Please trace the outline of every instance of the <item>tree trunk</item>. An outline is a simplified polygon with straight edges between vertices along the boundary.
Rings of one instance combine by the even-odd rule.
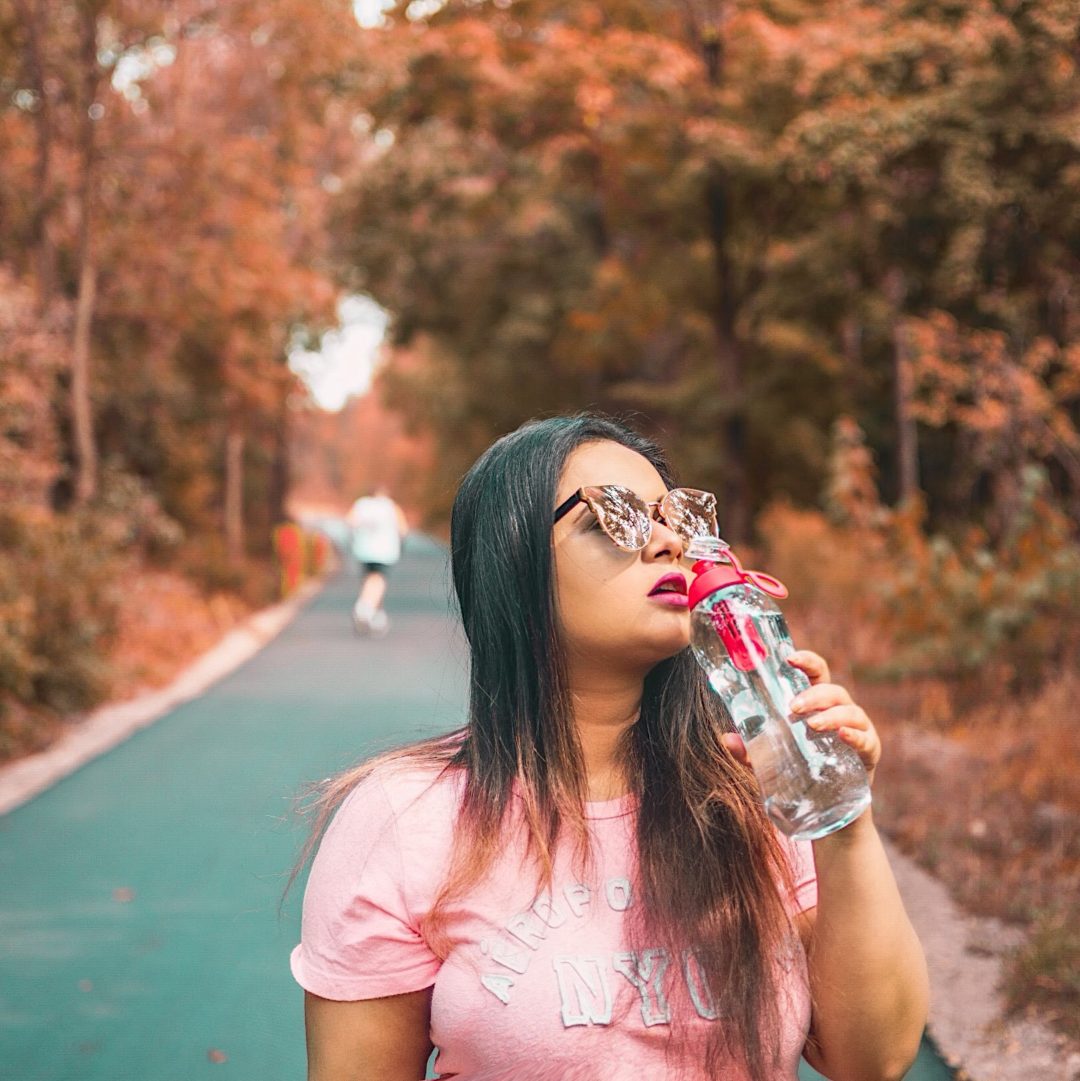
[[[49,306],[55,285],[55,253],[50,238],[49,217],[51,208],[52,116],[46,85],[42,41],[45,30],[44,0],[34,0],[32,8],[28,0],[16,0],[16,11],[25,33],[25,67],[27,82],[37,97],[37,107],[34,113],[36,148],[34,171],[35,204],[31,224],[31,242],[34,248],[37,310],[40,318]]]
[[[918,438],[916,422],[911,414],[910,403],[913,394],[910,347],[903,312],[906,295],[906,281],[902,271],[893,268],[886,277],[885,290],[893,311],[893,354],[894,412],[897,432],[898,482],[898,503],[905,506],[919,495]]]
[[[80,506],[87,504],[96,495],[98,467],[96,444],[93,427],[93,415],[90,392],[90,337],[96,290],[96,268],[85,253],[80,272],[71,364],[71,401],[73,432],[76,453],[75,502]]]
[[[852,309],[841,318],[838,329],[845,369],[843,382],[845,395],[842,411],[857,414],[858,404],[862,398],[865,379],[864,346],[864,327],[859,309]],[[844,283],[850,297],[857,297],[863,289],[862,277],[853,271],[847,271],[844,276]]]
[[[712,248],[717,290],[713,320],[716,340],[717,393],[720,399],[722,416],[718,438],[722,461],[723,480],[718,486],[720,527],[724,538],[735,544],[749,539],[751,515],[746,475],[746,410],[742,350],[736,329],[737,302],[734,293],[734,273],[729,255],[730,207],[729,181],[719,166],[713,166],[706,184],[707,221]],[[702,58],[708,85],[718,88],[723,80],[725,53],[722,26],[728,12],[725,4],[706,21],[693,12],[690,20],[691,30]]]
[[[224,504],[224,528],[227,558],[230,564],[237,566],[242,562],[244,554],[243,493],[243,462],[245,438],[237,420],[230,417],[226,434],[225,449]]]
[[[75,496],[76,505],[83,505],[93,499],[97,489],[98,467],[91,399],[90,345],[98,276],[92,253],[95,170],[95,120],[91,112],[95,100],[99,77],[97,53],[97,12],[94,6],[87,4],[81,10],[80,58],[83,79],[80,106],[80,171],[79,200],[78,291],[72,349],[71,407],[76,457]]]
[[[279,418],[274,435],[274,449],[269,501],[270,523],[271,528],[287,519],[287,503],[291,469],[290,456],[291,417],[289,407],[289,389],[282,389],[279,405]]]
[[[716,342],[716,390],[721,402],[722,416],[718,433],[723,479],[719,486],[719,517],[723,536],[733,544],[748,540],[750,530],[750,509],[746,478],[746,424],[741,347],[735,326],[736,314],[731,263],[727,253],[727,236],[729,227],[728,196],[723,177],[717,173],[709,181],[707,188],[709,223],[717,282],[716,305],[713,320]]]
[[[916,422],[910,413],[910,402],[913,394],[910,352],[907,341],[907,329],[901,319],[894,324],[893,336],[895,409],[898,438],[898,480],[899,502],[904,505],[916,498],[919,492],[918,439]]]

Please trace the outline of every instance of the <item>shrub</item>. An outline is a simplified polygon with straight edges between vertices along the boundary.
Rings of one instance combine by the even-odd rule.
[[[184,539],[184,532],[179,523],[163,511],[158,498],[144,478],[125,471],[115,461],[107,463],[102,472],[98,495],[91,513],[98,530],[108,545],[129,551],[158,564],[168,561],[177,551]]]
[[[880,670],[890,676],[941,676],[964,686],[993,670],[1000,686],[1013,691],[1031,691],[1043,685],[1080,653],[1080,631],[1074,615],[1080,602],[1080,553],[1070,520],[1050,499],[1045,471],[1031,465],[1023,472],[1020,510],[1000,544],[991,548],[985,533],[973,527],[960,540],[924,535],[919,511],[893,515],[886,534],[890,570],[879,582],[882,605],[878,613],[896,645],[896,653]]]
[[[127,557],[102,534],[99,521],[91,515],[17,517],[8,514],[0,524],[4,547],[10,558],[0,579],[0,683],[4,698],[64,713],[89,708],[102,700],[109,690],[108,646],[115,631],[116,590],[122,579]]]
[[[41,666],[40,659],[34,654],[31,643],[35,606],[33,598],[26,593],[20,582],[20,568],[13,559],[0,562],[0,719],[3,714],[5,699],[12,698],[27,700],[32,693],[33,681]]]
[[[771,505],[758,517],[758,531],[764,546],[760,567],[783,581],[790,591],[790,600],[784,604],[797,645],[818,651],[835,663],[864,671],[880,662],[887,652],[887,636],[878,625],[881,600],[873,582],[882,573],[885,551],[884,538],[873,531],[838,525],[818,511],[798,509],[783,501]]]
[[[217,535],[206,535],[187,539],[180,548],[176,568],[207,594],[227,593],[236,595],[251,606],[261,606],[279,599],[279,573],[272,560],[248,558],[239,565],[229,559],[224,539]]]
[[[137,562],[147,554],[162,555],[174,547],[180,534],[141,480],[107,465],[102,473],[99,497],[93,507],[59,516],[38,505],[9,503],[0,512],[0,547],[6,556],[0,564],[0,758],[37,746],[33,728],[48,729],[54,716],[90,709],[108,697],[112,683],[111,651],[117,630],[118,593]]]
[[[877,497],[872,468],[852,421],[837,423],[831,477],[826,492],[829,515],[775,503],[759,518],[759,529],[767,550],[766,569],[786,582],[792,593],[792,606],[818,643],[835,647],[866,675],[893,681],[916,679],[945,681],[957,703],[976,704],[997,692],[1032,693],[1080,659],[1080,549],[1071,520],[1054,502],[1045,469],[1031,463],[1020,472],[1017,507],[999,541],[992,544],[986,531],[971,526],[957,537],[926,533],[924,509],[917,501],[895,511],[883,507]]]

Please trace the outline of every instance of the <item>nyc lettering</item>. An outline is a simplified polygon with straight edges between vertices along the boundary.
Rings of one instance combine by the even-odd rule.
[[[682,951],[682,971],[691,1001],[698,1015],[706,1020],[717,1020],[718,1014],[710,988],[697,956],[697,951],[691,948]]]
[[[552,962],[559,990],[562,1020],[565,1027],[609,1024],[612,1017],[613,1000],[603,958],[594,956],[578,957],[564,955],[553,958]]]
[[[669,1024],[671,1019],[670,1008],[664,992],[663,980],[670,961],[668,951],[664,949],[647,949],[639,953],[630,951],[614,954],[613,967],[630,982],[638,992],[641,1000],[641,1011],[644,1024],[648,1027],[660,1024]]]
[[[613,999],[608,973],[612,970],[622,976],[638,992],[642,1019],[646,1027],[671,1024],[671,1009],[665,987],[665,979],[672,959],[665,948],[652,948],[641,951],[620,951],[611,956],[609,969],[606,959],[598,956],[557,955],[552,961],[560,998],[560,1014],[565,1027],[610,1024]],[[682,953],[682,971],[694,1011],[704,1020],[713,1021],[718,1017],[713,998],[692,949]]]
[[[560,1000],[560,1012],[564,1026],[608,1025],[611,1021],[613,996],[608,974],[610,970],[622,976],[638,993],[643,1023],[648,1027],[671,1023],[671,1011],[664,984],[670,961],[669,952],[661,947],[639,951],[621,951],[612,955],[609,964],[606,958],[594,955],[586,956],[558,955],[552,959]],[[719,1017],[711,991],[692,949],[682,952],[681,970],[694,1011],[704,1020],[714,1021]],[[510,976],[489,973],[481,976],[481,984],[504,1004],[509,1004],[514,981]]]

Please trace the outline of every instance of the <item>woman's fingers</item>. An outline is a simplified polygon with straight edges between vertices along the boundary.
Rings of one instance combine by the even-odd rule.
[[[790,707],[793,720],[804,720],[811,731],[818,732],[832,731],[843,741],[855,749],[871,777],[881,757],[881,742],[874,725],[864,710],[856,704],[845,687],[832,683],[829,665],[821,655],[807,650],[799,650],[789,655],[787,661],[806,675],[811,685],[792,699]],[[725,735],[721,738],[730,751],[742,762],[748,761],[745,747],[737,735]]]
[[[842,727],[848,727],[860,731],[868,731],[872,726],[869,717],[861,707],[849,702],[821,710],[804,718],[808,727],[815,731],[837,731]]]
[[[732,733],[725,733],[721,735],[721,741],[728,751],[739,761],[744,764],[748,764],[748,756],[744,741],[739,735]]]
[[[830,671],[827,662],[819,655],[811,651],[801,650],[794,652],[787,657],[788,663],[804,672],[812,684],[826,683],[830,682]]]
[[[880,741],[873,730],[860,730],[849,727],[842,727],[836,731],[839,738],[852,747],[859,755],[868,773],[872,774],[880,760],[881,754],[881,746]]]
[[[847,689],[840,685],[829,683],[819,683],[806,690],[801,692],[792,699],[790,705],[791,712],[797,715],[803,715],[827,709],[840,705],[849,705],[853,703],[851,696]]]
[[[856,750],[868,771],[874,770],[881,757],[881,741],[872,722],[864,710],[853,703],[846,703],[829,708],[806,718],[807,727],[816,732],[834,731],[838,737]]]

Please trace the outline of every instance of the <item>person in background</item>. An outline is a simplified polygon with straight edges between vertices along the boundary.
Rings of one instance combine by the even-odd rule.
[[[403,541],[408,532],[408,524],[403,512],[390,496],[385,486],[379,485],[371,495],[358,498],[346,517],[351,530],[351,551],[359,566],[362,578],[360,590],[352,612],[354,628],[358,634],[385,634],[390,626],[384,605],[389,569],[400,560]]]

